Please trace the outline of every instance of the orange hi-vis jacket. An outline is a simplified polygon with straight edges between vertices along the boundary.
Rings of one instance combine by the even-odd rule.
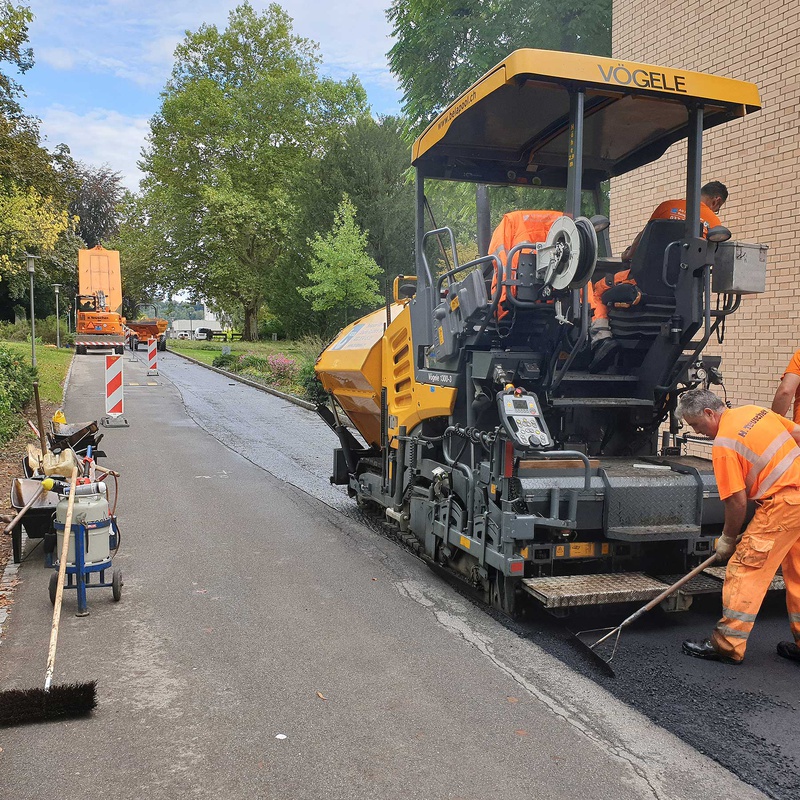
[[[719,429],[712,448],[712,457],[715,475],[721,499],[725,499],[737,492],[745,489],[748,499],[761,500],[771,497],[784,488],[800,488],[800,450],[790,432],[795,427],[795,423],[771,411],[752,405],[724,410],[720,419]]]
[[[783,378],[787,374],[791,374],[800,375],[800,350],[797,350],[794,354],[782,377]],[[793,419],[795,423],[800,424],[800,385],[795,394],[793,409]]]
[[[550,210],[522,210],[506,213],[493,233],[489,247],[489,254],[498,256],[505,267],[509,252],[518,244],[533,244],[545,242],[548,233],[555,220],[563,216],[563,212]],[[507,287],[503,286],[497,312],[498,319],[502,319],[510,313],[507,302]],[[516,253],[512,261],[510,277],[515,280],[519,253]],[[494,293],[498,278],[495,273],[492,284],[492,292]],[[512,293],[516,296],[516,287],[511,286]]]
[[[661,203],[651,215],[650,220],[663,219],[682,220],[686,219],[686,199],[679,199],[677,200],[669,200]],[[701,201],[699,210],[702,227],[702,235],[705,239],[710,228],[721,225],[721,221],[714,211],[707,205]]]
[[[594,299],[593,308],[596,319],[605,319],[608,315],[607,309],[602,299],[605,291],[613,286],[625,283],[635,284],[635,280],[629,277],[630,269],[607,275],[593,284]],[[686,199],[681,199],[663,201],[653,212],[649,221],[660,219],[685,220],[686,216]],[[702,227],[702,235],[704,239],[709,229],[716,226],[721,225],[720,219],[710,207],[701,201],[700,206],[700,215]]]
[[[790,626],[796,641],[800,641],[800,450],[790,432],[796,427],[793,422],[769,410],[750,405],[723,412],[712,450],[714,469],[721,498],[725,499],[744,489],[748,498],[756,500],[756,510],[727,566],[722,595],[722,615],[713,632],[711,641],[717,651],[737,662],[744,658],[748,640],[764,597],[779,566],[783,569]]]

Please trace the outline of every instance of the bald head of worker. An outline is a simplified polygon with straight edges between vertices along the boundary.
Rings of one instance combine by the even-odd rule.
[[[721,208],[728,198],[728,191],[726,186],[722,183],[718,181],[713,181],[704,185],[701,189],[701,201],[716,214]]]
[[[677,410],[678,414],[696,433],[713,439],[717,435],[721,417],[726,408],[722,400],[715,394],[708,390],[690,390],[682,395],[679,401]]]

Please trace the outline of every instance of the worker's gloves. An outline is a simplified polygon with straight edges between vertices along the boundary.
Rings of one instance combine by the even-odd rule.
[[[716,553],[718,560],[722,563],[726,563],[736,550],[738,539],[734,537],[722,536],[717,540]]]

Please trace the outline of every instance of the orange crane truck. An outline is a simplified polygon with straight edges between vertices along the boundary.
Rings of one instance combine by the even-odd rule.
[[[111,349],[120,355],[124,349],[124,319],[121,315],[122,305],[122,296],[119,251],[107,250],[99,245],[91,249],[78,250],[78,267],[79,293],[76,298],[76,328],[75,345],[77,354],[85,354],[91,349]]]
[[[78,258],[79,272],[79,293],[76,299],[76,353],[85,354],[91,349],[111,349],[120,355],[124,349],[127,327],[132,349],[137,349],[139,341],[145,342],[150,338],[156,338],[158,350],[166,350],[166,338],[167,320],[156,318],[154,305],[154,317],[127,322],[121,314],[122,310],[121,272],[119,251],[106,249],[99,245],[91,249],[79,250]]]

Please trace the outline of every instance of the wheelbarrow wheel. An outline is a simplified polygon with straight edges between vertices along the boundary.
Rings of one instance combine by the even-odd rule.
[[[49,591],[49,596],[51,604],[55,605],[56,597],[58,586],[58,572],[53,572],[50,578],[48,587]]]
[[[112,593],[114,601],[117,602],[121,599],[121,595],[123,583],[121,570],[115,569],[112,575]]]

